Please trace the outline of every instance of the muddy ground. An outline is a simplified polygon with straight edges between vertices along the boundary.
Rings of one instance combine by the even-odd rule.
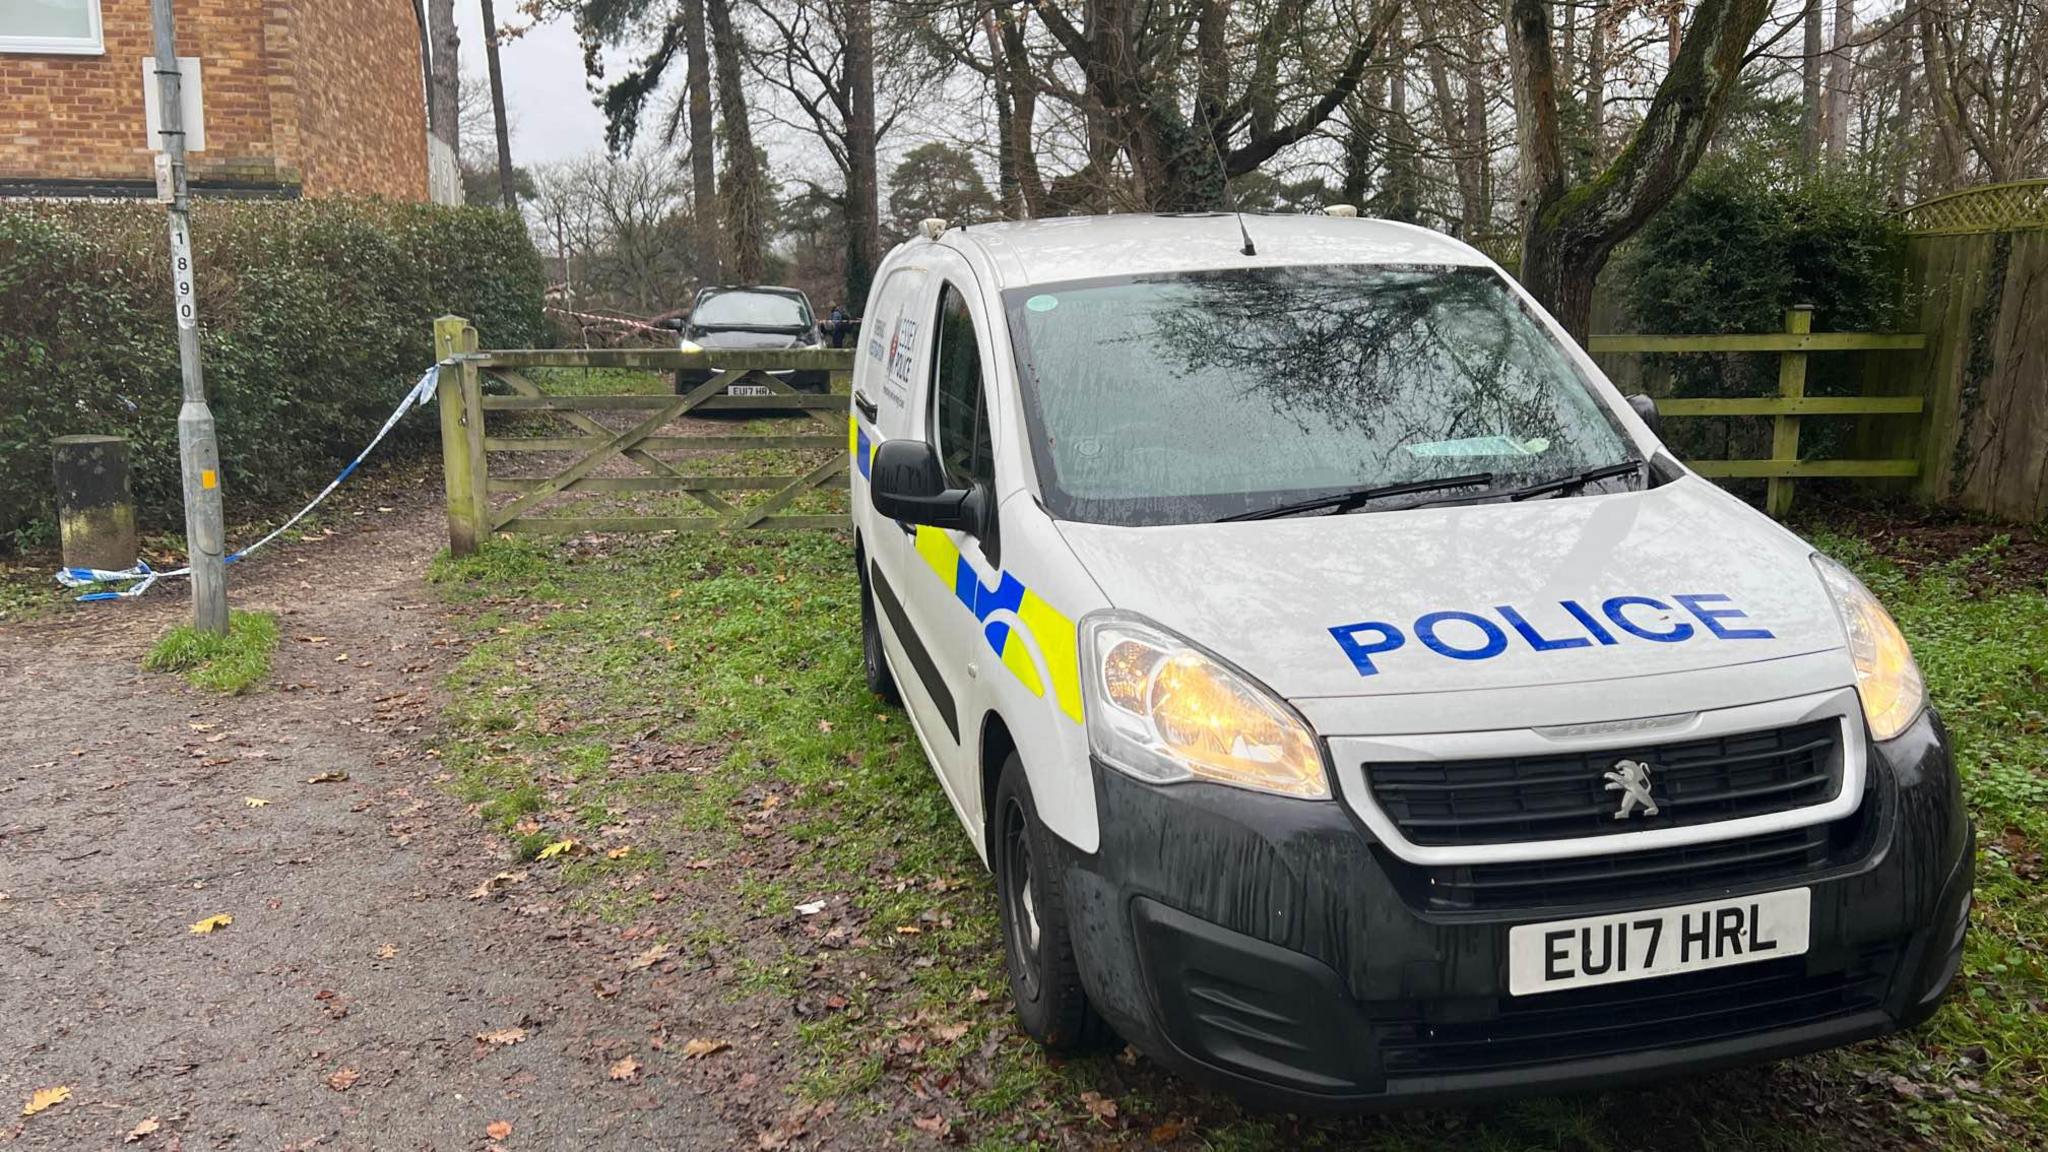
[[[456,635],[422,578],[441,541],[436,486],[418,478],[372,481],[329,539],[286,545],[233,570],[235,606],[277,612],[283,634],[270,683],[252,695],[222,699],[138,667],[152,641],[187,610],[186,586],[174,581],[136,602],[75,608],[0,628],[0,1147],[42,1149],[120,1147],[177,1149],[750,1147],[775,1118],[653,1077],[659,1053],[724,1004],[692,990],[674,964],[633,968],[630,955],[551,906],[542,885],[521,885],[522,899],[472,894],[511,864],[504,843],[437,785],[431,738],[442,674],[458,654]],[[38,1088],[70,1087],[69,1100],[29,1117],[18,1114]],[[220,914],[234,922],[202,936],[189,926]]]

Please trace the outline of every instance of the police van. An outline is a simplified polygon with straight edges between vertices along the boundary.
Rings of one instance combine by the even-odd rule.
[[[1354,1107],[1593,1087],[1815,1050],[1917,1025],[1936,1009],[1958,968],[1971,898],[1975,844],[1942,727],[1898,627],[1854,575],[1672,457],[1646,398],[1624,398],[1550,316],[1494,264],[1465,244],[1413,226],[1332,215],[1244,218],[1222,215],[1079,218],[925,229],[879,268],[856,358],[849,441],[867,682],[906,710],[952,808],[994,875],[1011,986],[1024,1030],[1051,1049],[1075,1048],[1115,1032],[1178,1072],[1283,1106]]]

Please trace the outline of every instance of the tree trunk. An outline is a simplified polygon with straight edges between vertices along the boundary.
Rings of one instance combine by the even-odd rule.
[[[1046,189],[1037,163],[1035,128],[1035,115],[1038,90],[1029,55],[1025,27],[1031,8],[1020,4],[1014,11],[1013,18],[999,23],[1003,46],[1003,66],[1009,74],[1007,88],[1011,106],[1009,136],[1013,143],[1015,177],[1023,202],[1023,217],[1041,218],[1046,212]]]
[[[429,35],[433,49],[430,76],[432,82],[428,94],[429,122],[434,136],[441,141],[459,158],[460,82],[459,57],[459,36],[454,13],[454,0],[427,0]]]
[[[509,139],[509,129],[501,67],[498,25],[495,19],[493,0],[481,0],[481,10],[496,141],[499,180],[502,202],[506,209],[517,210],[517,197]]]
[[[1801,67],[1802,89],[1802,128],[1801,159],[1809,171],[1819,163],[1824,141],[1824,115],[1822,77],[1823,38],[1821,0],[1806,0],[1803,21],[1803,42]]]
[[[1434,103],[1433,116],[1438,125],[1459,192],[1461,234],[1470,236],[1484,230],[1487,213],[1484,184],[1485,146],[1482,120],[1476,127],[1471,115],[1474,75],[1469,70],[1462,78],[1467,87],[1466,102],[1461,104],[1451,90],[1448,55],[1433,4],[1423,4],[1416,7],[1419,26],[1426,48],[1427,66]]]
[[[749,123],[742,61],[742,47],[731,19],[727,0],[705,0],[716,70],[720,117],[724,135],[725,169],[723,203],[726,240],[732,257],[728,266],[736,283],[759,284],[765,276],[766,217],[764,176],[754,144]]]
[[[1010,78],[1000,27],[1007,14],[993,8],[983,16],[983,30],[987,38],[991,64],[989,75],[991,92],[996,112],[997,146],[996,162],[998,181],[997,201],[1004,216],[1013,220],[1027,218],[1017,166],[1018,147],[1014,134],[1014,110],[1010,93]]]
[[[1606,43],[1606,0],[1592,0],[1592,21],[1587,35],[1586,64],[1587,72],[1584,99],[1587,108],[1588,130],[1592,164],[1597,169],[1607,162],[1605,89],[1607,78]]]
[[[845,210],[847,231],[846,302],[850,311],[863,311],[880,253],[872,0],[845,0],[846,81],[849,91],[846,143],[848,167]]]
[[[1829,166],[1839,169],[1846,159],[1854,84],[1851,46],[1856,28],[1856,0],[1835,0],[1832,49],[1827,78],[1826,153]]]
[[[681,0],[681,20],[686,52],[686,111],[690,143],[689,158],[692,177],[693,227],[693,263],[701,285],[717,284],[723,276],[718,230],[713,224],[719,202],[715,169],[713,117],[711,103],[711,73],[702,0]]]
[[[1611,163],[1582,185],[1570,186],[1564,161],[1548,15],[1543,0],[1508,0],[1507,31],[1528,202],[1525,219],[1522,282],[1576,338],[1583,338],[1590,320],[1593,283],[1614,247],[1630,236],[1680,188],[1700,160],[1737,92],[1750,40],[1768,15],[1771,0],[1701,0],[1671,68],[1659,84],[1637,130]]]

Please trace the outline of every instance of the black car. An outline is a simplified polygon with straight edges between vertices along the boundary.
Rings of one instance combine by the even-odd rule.
[[[699,292],[688,317],[680,322],[682,349],[749,351],[819,348],[823,342],[811,305],[801,290],[778,286],[708,286]],[[822,394],[828,391],[829,373],[823,370],[806,369],[771,372],[800,390]],[[680,372],[677,381],[679,391],[686,391],[708,382],[719,368],[715,367]],[[765,384],[741,383],[729,386],[727,394],[741,396],[769,394]]]

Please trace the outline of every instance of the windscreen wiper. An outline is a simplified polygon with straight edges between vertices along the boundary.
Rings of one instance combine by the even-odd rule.
[[[1620,463],[1590,469],[1571,475],[1537,483],[1497,494],[1509,501],[1518,501],[1538,496],[1574,490],[1599,481],[1636,473],[1645,467],[1641,460],[1629,459]]]
[[[1338,514],[1350,512],[1379,499],[1398,496],[1428,493],[1462,487],[1484,487],[1491,484],[1494,478],[1493,473],[1477,473],[1466,475],[1371,487],[1319,497],[1287,502],[1260,509],[1221,517],[1218,522],[1262,520],[1289,516],[1326,509]]]

